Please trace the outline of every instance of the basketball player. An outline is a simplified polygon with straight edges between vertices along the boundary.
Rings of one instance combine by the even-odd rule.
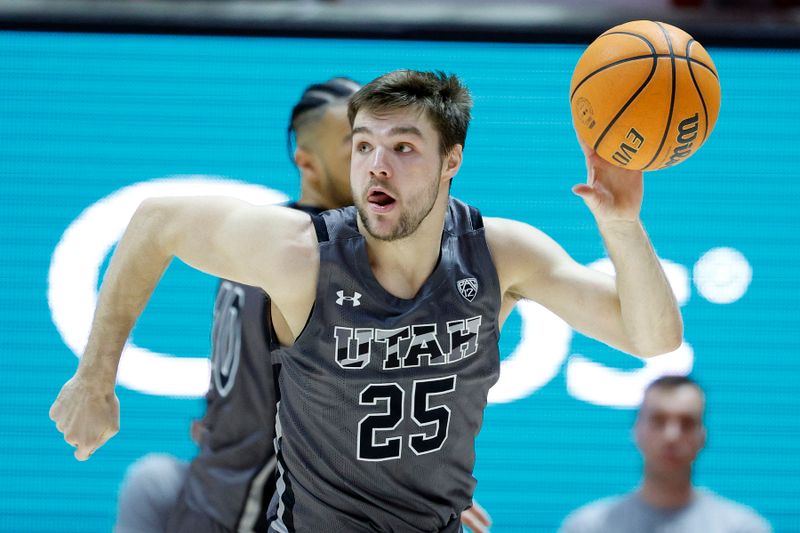
[[[692,482],[693,462],[706,443],[706,428],[704,424],[705,396],[699,385],[692,379],[681,376],[666,376],[656,380],[647,387],[634,427],[635,442],[644,460],[644,476],[640,490],[621,496],[609,497],[586,505],[570,514],[561,526],[560,533],[630,533],[672,531],[684,533],[771,533],[771,527],[767,521],[748,507],[726,499],[708,490],[695,487]]]
[[[151,454],[139,460],[129,468],[120,492],[116,529],[117,533],[166,532],[265,531],[266,507],[274,491],[275,469],[274,437],[276,397],[270,357],[266,350],[270,343],[268,301],[262,289],[222,279],[214,308],[212,375],[205,418],[193,426],[193,435],[201,451],[189,464],[167,454]],[[361,86],[348,78],[333,79],[307,87],[291,113],[288,130],[288,145],[295,136],[297,147],[292,156],[300,174],[300,197],[291,207],[311,214],[352,204],[349,182],[350,126],[347,116],[347,101]]]
[[[200,270],[263,288],[271,296],[275,330],[281,345],[272,358],[280,367],[276,446],[279,478],[270,509],[270,531],[445,531],[460,531],[460,512],[470,504],[473,488],[474,440],[479,430],[489,388],[498,379],[498,335],[504,321],[519,298],[530,298],[555,312],[578,330],[633,355],[648,356],[675,350],[682,341],[682,322],[676,301],[639,218],[643,193],[641,173],[613,167],[584,146],[589,183],[573,186],[593,214],[617,272],[616,279],[575,263],[555,242],[533,227],[506,219],[482,219],[478,211],[449,196],[449,184],[461,166],[472,98],[457,78],[438,73],[399,71],[383,75],[358,91],[348,105],[353,137],[350,181],[356,206],[327,212],[312,218],[282,207],[258,207],[221,197],[149,199],[138,208],[115,252],[103,283],[88,345],[75,376],[64,385],[50,412],[78,459],[85,459],[118,430],[119,410],[113,383],[124,341],[171,258],[177,256]]]
[[[116,529],[117,533],[148,532],[262,531],[266,529],[266,507],[274,492],[275,456],[274,452],[275,396],[272,368],[266,349],[270,343],[268,299],[260,288],[223,280],[219,286],[215,305],[213,335],[212,379],[207,397],[207,412],[203,420],[193,425],[193,435],[201,451],[189,464],[168,454],[149,454],[129,467],[120,493]],[[349,180],[350,144],[350,126],[347,116],[347,101],[361,86],[354,81],[346,78],[335,78],[306,88],[290,115],[287,140],[291,150],[293,135],[297,146],[292,155],[300,174],[300,197],[290,207],[312,214],[352,204]],[[461,518],[478,532],[490,523],[488,514],[475,503]]]

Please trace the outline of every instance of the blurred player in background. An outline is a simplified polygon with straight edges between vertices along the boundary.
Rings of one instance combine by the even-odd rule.
[[[692,482],[692,470],[696,457],[706,443],[706,428],[704,424],[705,396],[699,385],[691,379],[683,376],[665,376],[654,381],[647,387],[634,427],[635,440],[644,460],[644,476],[640,488],[636,491],[622,496],[610,497],[588,504],[571,513],[564,522],[559,533],[631,533],[654,532],[709,533],[769,533],[771,526],[751,509],[721,497],[708,490],[695,487]]]
[[[189,464],[166,454],[152,454],[144,457],[130,467],[121,488],[116,529],[119,533],[149,532],[262,531],[266,529],[265,511],[274,491],[275,471],[274,434],[276,397],[271,361],[267,350],[271,343],[270,301],[262,289],[221,279],[215,303],[212,342],[212,374],[205,417],[192,426],[192,435],[201,451]],[[352,204],[349,182],[350,128],[346,113],[348,99],[361,85],[347,78],[335,78],[308,87],[292,110],[288,129],[289,147],[294,136],[296,143],[293,159],[300,173],[300,196],[290,207],[311,213]]]

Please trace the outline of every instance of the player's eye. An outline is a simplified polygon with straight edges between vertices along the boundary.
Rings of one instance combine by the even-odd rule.
[[[363,142],[358,142],[356,145],[356,149],[358,152],[365,153],[369,151],[371,147],[368,143],[361,141]]]
[[[685,418],[681,420],[682,430],[686,432],[694,431],[699,425],[695,419],[689,418]]]
[[[402,153],[408,153],[412,151],[413,149],[410,144],[404,143],[400,143],[395,147],[395,151]]]

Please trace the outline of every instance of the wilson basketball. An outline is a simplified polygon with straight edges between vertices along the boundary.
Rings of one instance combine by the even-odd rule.
[[[710,56],[702,46],[683,30],[665,23],[642,20],[619,25],[605,32],[589,45],[577,63],[572,77],[570,93],[571,110],[578,135],[605,160],[624,168],[649,171],[675,166],[694,154],[708,138],[714,127],[719,111],[721,95],[718,75]]]

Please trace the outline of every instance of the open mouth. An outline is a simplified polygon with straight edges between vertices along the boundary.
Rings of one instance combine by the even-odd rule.
[[[367,199],[371,206],[379,210],[385,210],[395,203],[395,198],[381,189],[371,189],[368,194]]]

